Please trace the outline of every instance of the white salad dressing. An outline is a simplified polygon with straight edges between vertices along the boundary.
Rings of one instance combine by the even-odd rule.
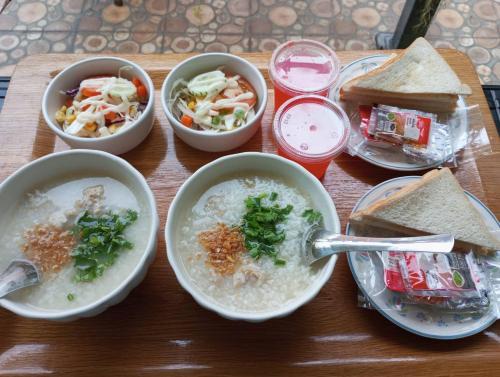
[[[77,110],[81,111],[65,132],[76,136],[87,123],[97,123],[100,129],[105,127],[105,115],[111,112],[124,114],[127,113],[131,104],[129,97],[135,96],[137,91],[135,85],[130,81],[126,79],[117,77],[102,77],[83,80],[79,86],[83,88],[92,88],[99,92],[99,94],[85,99],[81,101],[74,101],[74,105]],[[113,104],[114,100],[112,96],[121,99],[121,103]],[[124,127],[131,123],[130,119],[125,121]],[[81,109],[88,104],[89,105],[85,110]]]
[[[256,115],[253,109],[257,99],[254,91],[248,82],[237,75],[229,77],[221,70],[216,70],[198,75],[188,82],[182,79],[176,81],[173,85],[170,95],[172,108],[191,119],[196,125],[205,130],[212,131],[228,131],[244,125]]]

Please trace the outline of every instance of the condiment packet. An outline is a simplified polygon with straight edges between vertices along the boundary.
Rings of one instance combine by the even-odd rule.
[[[432,124],[438,117],[434,114],[426,113],[415,110],[400,109],[396,107],[383,105],[379,105],[372,109],[368,127],[368,133],[377,139],[381,139],[397,145],[410,144],[414,146],[423,148],[427,147]]]
[[[489,307],[489,300],[488,296],[489,288],[488,282],[482,266],[471,251],[467,254],[457,253],[441,254],[431,253],[403,253],[389,252],[382,254],[384,265],[384,281],[387,288],[404,294],[405,302],[417,304],[428,304],[447,309],[472,309],[481,310]]]
[[[359,106],[360,124],[360,131],[365,140],[366,144],[381,148],[392,148],[400,151],[412,158],[430,163],[450,162],[453,166],[454,154],[452,143],[452,136],[449,125],[437,122],[437,115],[416,110],[401,109],[393,106],[380,105],[372,106]]]

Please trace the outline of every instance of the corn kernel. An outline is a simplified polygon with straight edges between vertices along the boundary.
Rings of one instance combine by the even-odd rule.
[[[66,117],[66,122],[70,124],[73,123],[76,118],[76,115],[72,114],[73,115],[68,115],[70,116]]]
[[[112,134],[113,134],[117,131],[118,127],[114,124],[108,127],[108,131]]]
[[[192,102],[189,102],[188,107],[189,109],[193,110],[195,109],[195,105],[196,105],[194,101],[190,101]]]
[[[58,123],[64,123],[66,119],[65,113],[61,111],[57,111],[55,115],[55,118]]]
[[[87,131],[89,131],[94,132],[97,128],[97,124],[93,122],[91,123],[86,123],[84,127]]]
[[[131,117],[135,117],[137,113],[137,107],[135,106],[130,106],[129,111]]]

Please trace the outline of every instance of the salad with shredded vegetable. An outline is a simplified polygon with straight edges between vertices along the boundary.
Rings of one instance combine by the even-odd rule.
[[[249,82],[239,75],[233,75],[220,69],[200,74],[188,81],[180,79],[174,83],[169,95],[171,110],[174,116],[185,126],[197,130],[213,131],[218,132],[229,131],[243,126],[255,117],[254,107],[257,102],[256,92]]]
[[[82,81],[78,87],[64,92],[68,97],[65,104],[55,113],[55,118],[65,133],[86,138],[99,138],[109,136],[125,130],[138,119],[146,107],[149,96],[145,86],[137,77],[130,80],[123,78],[119,72],[117,77],[109,75],[103,75],[88,78]]]

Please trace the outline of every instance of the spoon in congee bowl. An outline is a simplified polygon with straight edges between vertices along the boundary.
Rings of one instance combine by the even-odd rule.
[[[34,264],[29,261],[17,259],[12,261],[4,272],[0,274],[0,298],[4,297],[8,294],[19,289],[40,283],[40,274]]]
[[[361,252],[393,251],[400,252],[419,252],[442,253],[448,253],[452,251],[454,244],[454,236],[447,234],[413,237],[385,238],[365,237],[349,236],[335,233],[327,230],[318,225],[312,225],[304,234],[302,241],[302,248],[303,258],[308,265],[312,264],[318,260],[331,255],[346,251]]]

